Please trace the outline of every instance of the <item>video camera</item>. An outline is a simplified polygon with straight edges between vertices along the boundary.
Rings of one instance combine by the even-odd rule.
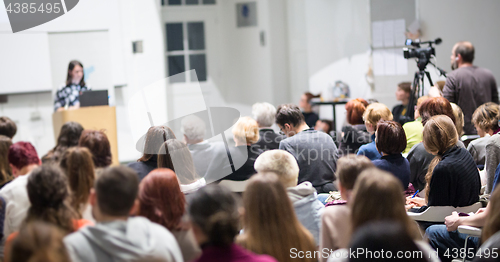
[[[410,47],[403,48],[404,59],[417,58],[417,66],[422,72],[430,61],[431,56],[435,56],[435,48],[431,45],[435,44],[437,45],[442,42],[442,38],[438,38],[433,41],[429,41],[421,42],[417,39],[418,40],[406,39],[405,45]],[[421,47],[421,44],[427,44],[430,46],[425,47]]]

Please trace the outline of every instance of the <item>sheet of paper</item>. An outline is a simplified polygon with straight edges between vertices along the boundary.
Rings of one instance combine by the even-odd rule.
[[[394,20],[394,36],[395,46],[404,46],[406,38],[405,31],[406,33],[406,26],[405,21],[404,19],[400,19],[398,20]]]
[[[383,26],[384,26],[382,21],[376,21],[372,22],[372,46],[375,48],[383,47],[384,45],[384,35]]]
[[[384,54],[383,53],[384,59],[384,74],[387,75],[396,75],[396,64],[395,49],[387,49],[383,50]]]
[[[404,58],[403,53],[404,52],[400,49],[395,49],[396,65],[396,74],[399,75],[407,75],[408,73],[408,60]]]
[[[394,42],[394,20],[385,20],[387,21],[383,21],[383,28],[384,34],[383,32],[384,38],[384,47],[393,47],[395,43]]]
[[[384,50],[373,50],[372,56],[373,68],[373,72],[375,76],[379,76],[384,75],[385,70],[384,69],[384,56],[383,54]]]

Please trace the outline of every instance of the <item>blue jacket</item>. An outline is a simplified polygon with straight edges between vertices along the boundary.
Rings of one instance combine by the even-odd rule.
[[[378,151],[376,147],[375,140],[375,134],[372,134],[371,138],[372,142],[364,145],[360,147],[358,152],[357,155],[363,155],[367,157],[371,160],[373,160],[380,159],[382,156]]]

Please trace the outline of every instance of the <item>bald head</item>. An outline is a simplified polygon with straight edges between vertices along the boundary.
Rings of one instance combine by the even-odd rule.
[[[474,59],[474,54],[475,52],[474,47],[471,42],[466,41],[463,41],[456,43],[454,47],[453,48],[453,53],[454,57],[463,63],[472,63]]]

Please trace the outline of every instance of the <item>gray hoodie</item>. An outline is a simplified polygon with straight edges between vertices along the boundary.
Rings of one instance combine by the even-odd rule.
[[[308,229],[313,236],[315,241],[318,246],[319,242],[319,237],[321,229],[321,216],[325,207],[317,198],[317,193],[315,189],[310,182],[307,181],[300,184],[295,187],[291,187],[287,188],[287,192],[295,210],[298,219],[306,229]]]
[[[137,261],[146,262],[182,262],[183,260],[180,249],[173,235],[166,229],[160,225],[151,222],[147,219],[142,217],[134,217],[124,221],[120,220],[103,223],[99,223],[95,226],[91,226],[85,227],[65,237],[64,241],[73,262],[133,262]]]

